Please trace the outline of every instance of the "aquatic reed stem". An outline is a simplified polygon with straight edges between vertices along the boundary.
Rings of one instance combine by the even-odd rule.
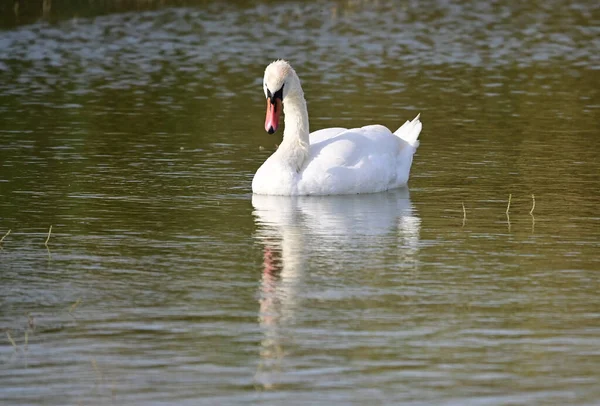
[[[73,312],[82,301],[82,298],[78,298],[76,302],[72,304],[70,308],[69,313],[73,313]]]
[[[507,207],[506,212],[507,216],[509,214],[510,206],[511,202],[512,194],[509,194],[508,204]]]
[[[48,243],[50,239],[52,228],[52,224],[49,229],[48,235],[46,240],[45,242],[45,246],[48,247]]]
[[[11,233],[11,229],[9,229],[6,233],[0,240],[0,244],[2,243],[7,236]]]
[[[532,215],[533,215],[533,214],[535,207],[535,198],[534,194],[530,195],[532,196],[532,207],[529,214]]]
[[[14,348],[15,351],[19,350],[18,349],[18,347],[13,339],[10,334],[9,331],[6,331],[6,332],[8,339]]]

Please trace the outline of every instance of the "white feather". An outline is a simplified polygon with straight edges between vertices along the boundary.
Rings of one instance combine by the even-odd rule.
[[[407,184],[414,154],[419,144],[418,137],[422,128],[418,115],[413,121],[408,121],[393,133],[386,127],[379,125],[372,125],[360,128],[347,129],[341,128],[330,128],[308,133],[308,113],[299,80],[294,70],[284,61],[277,61],[267,67],[265,74],[265,85],[273,92],[283,85],[288,90],[283,101],[285,120],[284,138],[278,150],[262,164],[254,176],[252,187],[254,193],[272,195],[331,195],[369,193],[378,192],[403,186]]]

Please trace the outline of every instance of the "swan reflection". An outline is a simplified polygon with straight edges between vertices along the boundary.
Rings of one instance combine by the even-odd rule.
[[[293,328],[303,314],[302,303],[310,300],[311,292],[315,290],[315,277],[324,282],[341,285],[339,289],[343,290],[344,272],[353,267],[361,272],[371,272],[392,267],[416,267],[420,228],[420,219],[415,213],[409,198],[408,188],[377,194],[345,196],[306,196],[298,197],[253,195],[252,201],[257,229],[255,238],[263,247],[263,270],[261,279],[259,320],[264,336],[261,343],[261,360],[256,376],[257,383],[266,390],[276,386],[284,357],[293,340]]]

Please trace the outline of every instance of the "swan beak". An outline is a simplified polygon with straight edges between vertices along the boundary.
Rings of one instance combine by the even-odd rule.
[[[275,98],[273,103],[270,97],[267,100],[267,108],[265,124],[265,129],[269,134],[273,134],[278,128],[280,114],[282,109],[282,102],[280,98]]]

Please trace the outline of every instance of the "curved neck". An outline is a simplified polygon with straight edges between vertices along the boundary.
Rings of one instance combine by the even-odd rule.
[[[308,154],[309,148],[309,123],[307,107],[302,90],[297,92],[288,94],[285,99],[283,106],[285,127],[284,129],[283,140],[277,151],[298,173],[300,171]]]

